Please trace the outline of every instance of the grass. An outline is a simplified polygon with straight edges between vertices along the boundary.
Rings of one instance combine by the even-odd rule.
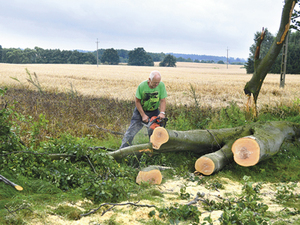
[[[42,92],[26,85],[18,73],[10,76],[17,76],[22,84],[10,83],[7,93],[1,100],[2,105],[15,106],[14,110],[28,118],[18,121],[23,143],[30,146],[35,137],[36,146],[42,145],[44,149],[34,149],[38,151],[45,151],[49,147],[45,144],[55,140],[59,151],[67,146],[62,143],[71,143],[69,151],[79,151],[82,146],[103,146],[107,148],[116,149],[120,146],[122,137],[106,130],[123,133],[129,124],[134,104],[130,97],[107,95],[96,95],[93,90],[85,96],[86,84],[95,82],[96,87],[106,89],[111,93],[118,89],[114,85],[129,85],[128,92],[141,80],[145,79],[151,68],[140,68],[121,66],[122,71],[118,66],[118,76],[112,72],[116,67],[106,66],[97,72],[97,76],[91,76],[90,66],[81,66],[75,67],[67,65],[60,71],[61,66],[45,65],[46,69],[39,65],[16,65],[15,69],[6,64],[5,67],[17,71],[22,67],[29,67],[29,71],[36,72]],[[223,69],[195,68],[194,64],[185,64],[178,68],[163,68],[165,83],[170,90],[167,108],[168,123],[166,128],[177,130],[208,129],[217,129],[227,127],[234,127],[253,122],[252,118],[248,117],[243,106],[242,93],[236,94],[244,81],[250,79],[248,75],[242,74],[241,69],[228,71]],[[62,216],[65,220],[70,221],[78,219],[79,209],[75,204],[85,199],[81,188],[73,187],[66,190],[59,188],[52,182],[44,178],[30,178],[20,175],[15,175],[13,167],[9,173],[5,170],[0,173],[22,186],[24,190],[19,192],[0,181],[0,224],[25,224],[31,221],[46,221],[49,214]],[[295,141],[283,143],[281,151],[270,159],[253,167],[242,167],[233,163],[227,166],[220,172],[195,183],[199,182],[199,187],[204,184],[210,191],[214,187],[223,187],[222,178],[228,178],[233,181],[241,182],[244,176],[249,176],[254,182],[275,183],[286,184],[299,181],[300,173],[298,169],[300,165],[299,142]],[[133,178],[141,166],[154,165],[172,166],[174,170],[163,171],[165,185],[167,180],[171,180],[178,176],[187,179],[196,179],[190,175],[194,172],[194,162],[200,156],[190,152],[182,153],[167,153],[150,156],[144,155],[139,158],[131,156],[112,166],[128,172],[128,179],[133,183]],[[299,91],[293,88],[281,89],[276,89],[276,83],[268,81],[263,85],[271,90],[264,90],[261,94],[258,120],[263,121],[282,120],[300,123],[300,107],[298,95]],[[141,200],[159,202],[164,202],[165,194],[158,189],[149,185],[141,186],[132,185],[130,201]],[[73,170],[74,175],[80,177],[81,169],[92,170],[87,162],[75,165],[75,162],[65,162],[66,167],[62,171],[67,174],[68,167]],[[115,215],[105,217],[91,218],[91,220],[107,224],[121,224]],[[140,217],[143,224],[169,224],[157,217],[153,218]],[[98,206],[90,201],[84,201],[80,206],[80,210],[87,211]],[[69,88],[71,79],[71,89],[66,89],[63,93],[61,87],[46,86],[47,82],[65,83]],[[135,144],[149,141],[142,131],[135,140]],[[180,73],[189,75],[196,82],[179,85],[185,82]],[[288,203],[280,201],[284,206],[300,210],[297,202]],[[228,81],[224,81],[220,76],[230,79],[236,84],[235,88],[226,87]],[[140,73],[143,75],[129,82],[129,71],[135,74]],[[292,190],[289,189],[276,194],[286,199]],[[86,69],[91,77],[85,76],[80,77],[75,70],[83,74]],[[290,218],[292,213],[287,211],[281,218]],[[181,193],[184,197],[189,187],[183,187]],[[61,79],[60,73],[66,73],[66,82]],[[102,74],[109,73],[113,76],[103,79]],[[180,193],[178,193],[171,199],[180,200]],[[211,75],[204,79],[205,71]],[[27,172],[36,171],[33,166]],[[96,125],[107,130],[99,129],[92,125]],[[295,87],[299,78],[295,76]],[[95,191],[101,188],[101,182],[99,187],[94,187]],[[24,162],[34,159],[30,156]],[[69,69],[75,74],[67,74]],[[292,83],[288,83],[287,87],[293,87]],[[111,168],[111,173],[115,174],[115,169]],[[116,186],[116,194],[121,186]],[[73,82],[80,79],[81,84]],[[42,163],[45,158],[39,157]],[[32,135],[33,129],[38,131]],[[108,194],[110,190],[102,190]],[[96,161],[91,161],[96,167]],[[293,199],[300,200],[295,195]],[[54,72],[50,73],[50,66]],[[118,80],[121,73],[122,80]],[[97,78],[101,84],[96,83]],[[131,213],[140,215],[135,211]],[[20,160],[17,156],[14,160]],[[46,161],[44,167],[47,168]]]

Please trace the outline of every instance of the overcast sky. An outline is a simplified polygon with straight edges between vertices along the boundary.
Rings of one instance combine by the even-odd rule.
[[[150,0],[11,0],[0,0],[0,44],[4,48],[32,48],[36,46],[46,49],[72,50],[77,49],[94,51],[97,47],[96,41],[98,37],[98,48],[108,48],[132,50],[138,47],[142,47],[148,52],[180,53],[206,55],[227,56],[227,47],[229,57],[246,59],[249,55],[249,48],[254,42],[254,34],[265,26],[275,36],[279,28],[284,0]]]

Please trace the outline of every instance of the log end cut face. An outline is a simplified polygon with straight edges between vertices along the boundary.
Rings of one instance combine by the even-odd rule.
[[[231,148],[234,156],[234,161],[238,164],[245,167],[256,165],[259,161],[260,153],[260,147],[255,138],[249,137],[244,137],[235,141]]]
[[[159,127],[155,128],[150,138],[150,142],[152,143],[152,148],[154,149],[158,149],[160,148],[162,144],[166,143],[169,139],[169,137],[168,133],[166,129],[162,127]]]
[[[210,175],[214,172],[215,166],[214,161],[207,157],[200,157],[195,163],[195,167],[196,171],[197,171],[205,175]]]
[[[161,184],[162,180],[162,175],[160,171],[161,170],[155,169],[154,170],[148,171],[139,171],[139,172],[136,179],[136,183],[141,184],[143,182],[149,182],[151,184]]]

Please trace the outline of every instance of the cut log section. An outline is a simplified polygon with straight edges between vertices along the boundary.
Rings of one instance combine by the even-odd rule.
[[[151,184],[161,184],[162,180],[162,175],[160,171],[161,170],[155,169],[148,171],[139,171],[138,175],[136,179],[136,183],[141,184],[143,182],[149,182]]]
[[[154,129],[153,133],[150,138],[150,142],[152,143],[152,148],[154,149],[158,149],[162,146],[161,145],[169,141],[169,135],[166,129],[162,127],[158,127]]]
[[[215,152],[204,155],[198,159],[195,163],[195,170],[203,174],[204,175],[210,175],[213,173],[220,171],[224,166],[233,161],[233,154],[231,150],[230,145],[224,145],[221,149]]]
[[[214,162],[209,158],[207,157],[202,156],[204,157],[200,157],[195,163],[195,167],[196,171],[197,171],[205,175],[210,175],[214,172],[215,166]]]
[[[279,151],[282,144],[286,139],[291,139],[295,136],[299,136],[299,124],[292,123],[284,121],[275,121],[262,124],[256,124],[256,126],[253,126],[253,135],[248,136],[238,139],[234,142],[232,146],[232,150],[234,157],[234,161],[238,164],[246,167],[255,165],[260,162],[273,156]]]
[[[260,157],[260,147],[254,137],[248,136],[250,137],[244,137],[237,140],[236,140],[232,146],[232,151],[234,155],[234,161],[238,164],[245,167],[256,165],[259,161]]]

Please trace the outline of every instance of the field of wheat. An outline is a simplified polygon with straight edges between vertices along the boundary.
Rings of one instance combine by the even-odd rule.
[[[165,84],[167,88],[168,96],[167,100],[169,104],[188,104],[195,103],[196,99],[200,105],[212,107],[224,107],[235,101],[240,107],[246,104],[247,99],[244,94],[243,89],[247,81],[251,79],[252,74],[246,74],[246,69],[239,65],[214,64],[192,63],[186,63],[178,62],[176,68],[158,67],[157,62],[154,67],[142,67],[122,65],[115,66],[105,65],[72,65],[38,64],[0,64],[0,74],[1,76],[0,85],[21,85],[33,89],[35,87],[27,81],[29,76],[26,72],[26,68],[30,72],[33,78],[35,73],[42,88],[46,90],[54,90],[58,92],[62,92],[75,91],[79,94],[96,97],[105,97],[129,100],[133,100],[135,95],[136,88],[140,82],[147,79],[149,74],[153,70],[159,70],[162,75],[162,80]],[[291,103],[300,96],[300,75],[286,75],[285,88],[279,88],[280,74],[268,74],[263,84],[258,100],[258,106],[263,105],[277,105],[282,103],[287,104]]]

